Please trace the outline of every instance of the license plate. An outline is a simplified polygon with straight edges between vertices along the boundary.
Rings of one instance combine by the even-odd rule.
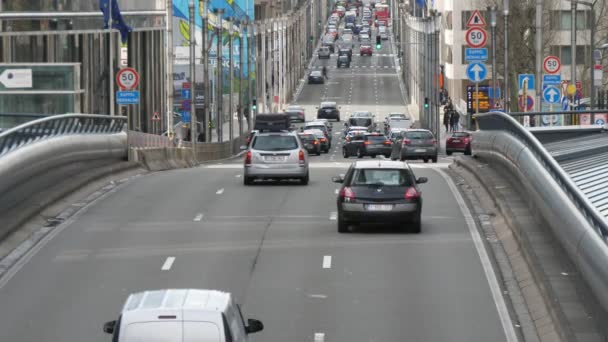
[[[284,157],[280,156],[266,156],[265,159],[267,161],[271,161],[275,162],[280,161],[284,161]]]
[[[305,146],[307,149],[311,149],[314,147],[310,144],[306,144]]]
[[[426,149],[415,149],[415,152],[418,153],[422,153],[426,152]]]
[[[390,211],[393,209],[393,205],[391,204],[370,204],[366,205],[366,210],[373,211]]]
[[[457,143],[461,142],[460,141],[459,139],[453,139],[452,142]]]

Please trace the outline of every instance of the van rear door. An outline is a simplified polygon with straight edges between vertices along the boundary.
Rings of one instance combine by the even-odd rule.
[[[182,321],[152,321],[150,322],[138,322],[129,324],[121,330],[120,335],[121,335],[120,342],[147,342],[151,341],[160,342],[182,342],[183,335],[182,328]]]

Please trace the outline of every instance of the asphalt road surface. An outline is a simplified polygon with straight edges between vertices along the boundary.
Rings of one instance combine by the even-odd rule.
[[[60,226],[46,242],[0,281],[0,341],[23,342],[39,341],[56,342],[110,341],[101,329],[104,322],[116,318],[128,293],[161,288],[211,288],[232,292],[244,307],[245,316],[262,319],[266,330],[253,336],[253,341],[378,342],[416,341],[485,342],[512,341],[512,327],[482,244],[458,195],[442,173],[445,163],[431,164],[412,163],[418,176],[429,177],[429,183],[422,185],[424,199],[422,233],[418,235],[404,233],[396,227],[364,227],[350,234],[338,234],[335,220],[337,184],[331,183],[330,177],[344,172],[352,160],[341,158],[339,138],[335,137],[331,152],[311,159],[311,180],[308,186],[285,183],[269,183],[245,187],[242,183],[242,163],[241,159],[194,168],[152,174],[133,180],[95,203],[75,219]],[[324,97],[334,99],[351,111],[358,106],[369,106],[385,113],[390,106],[403,106],[391,57],[354,57],[354,69],[330,70],[330,84],[303,86],[298,102],[315,105]],[[314,64],[334,63],[334,58]]]

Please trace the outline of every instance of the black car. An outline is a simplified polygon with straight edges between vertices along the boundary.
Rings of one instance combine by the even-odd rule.
[[[373,125],[373,120],[372,118],[362,117],[350,117],[348,121],[348,126],[351,126],[366,127],[369,129],[373,128],[374,124]]]
[[[352,60],[352,48],[340,48],[338,52],[338,56],[347,56],[349,59],[349,61]]]
[[[310,154],[316,154],[317,156],[321,154],[321,143],[317,136],[311,133],[299,133],[298,135],[303,145],[309,153]]]
[[[311,71],[308,76],[308,84],[324,84],[325,80],[325,78],[322,73],[321,71],[315,70],[313,71]]]
[[[388,158],[390,158],[392,150],[392,142],[385,136],[381,134],[377,133],[368,133],[363,136],[364,140],[362,145],[356,150],[356,154],[358,158],[362,158],[366,156],[370,156],[375,159],[379,155],[383,155]]]
[[[321,152],[326,153],[328,153],[331,147],[331,143],[326,133],[323,131],[319,129],[311,129],[309,130],[304,130],[303,133],[306,134],[312,134],[316,136],[319,142]]]
[[[317,118],[320,119],[324,119],[340,121],[340,112],[336,104],[336,102],[322,102],[317,112]]]
[[[423,177],[416,179],[412,170],[408,164],[402,162],[388,161],[359,161],[352,164],[344,176],[333,177],[332,181],[343,184],[339,192],[337,200],[337,220],[339,233],[345,233],[351,225],[363,223],[377,223],[402,225],[409,224],[412,232],[419,233],[421,229],[422,195],[418,184],[426,183],[427,179]]]
[[[343,67],[350,68],[350,57],[349,57],[346,55],[342,55],[338,57],[337,62],[337,68]]]
[[[364,133],[355,132],[352,134],[348,134],[345,138],[342,150],[343,157],[346,158],[357,155],[357,153],[363,145],[365,140],[364,137]]]

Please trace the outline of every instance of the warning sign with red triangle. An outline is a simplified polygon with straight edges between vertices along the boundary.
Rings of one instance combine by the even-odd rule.
[[[160,117],[158,112],[154,112],[154,114],[152,118],[152,121],[160,121]]]
[[[485,27],[486,25],[485,19],[481,15],[479,11],[480,10],[475,10],[472,14],[467,22],[466,26],[469,27]]]

